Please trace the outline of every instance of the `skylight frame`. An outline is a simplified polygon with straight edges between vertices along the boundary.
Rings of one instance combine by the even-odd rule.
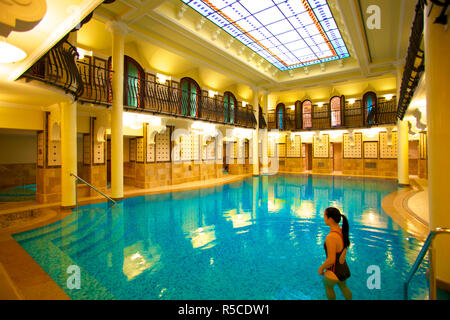
[[[326,0],[200,0],[180,0],[215,24],[255,52],[278,69],[284,71],[330,61],[343,59],[350,56],[348,49]],[[269,17],[270,23],[261,22],[262,17]],[[250,5],[263,5],[259,11]],[[234,16],[233,20],[228,16]],[[304,25],[308,21],[313,22]],[[286,14],[289,10],[291,15]],[[243,6],[247,2],[247,7]]]

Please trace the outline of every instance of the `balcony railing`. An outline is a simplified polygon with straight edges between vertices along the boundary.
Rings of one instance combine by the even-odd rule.
[[[175,85],[161,84],[155,81],[146,80],[136,77],[128,76],[125,85],[124,106],[128,109],[146,111],[157,114],[201,120],[223,124],[229,124],[242,127],[251,128],[256,128],[256,119],[253,112],[253,107],[249,105],[244,108],[239,101],[236,106],[231,107],[225,104],[221,96],[210,97],[206,94],[201,94],[195,93],[182,89]]]
[[[421,48],[422,44],[424,25],[424,6],[426,1],[422,0],[419,0],[416,6],[414,19],[411,31],[407,56],[400,89],[400,95],[397,116],[399,119],[403,119],[407,109],[414,95],[417,86],[421,77],[425,70],[425,59],[424,52]]]
[[[66,41],[62,40],[39,60],[29,69],[22,75],[27,79],[32,79],[41,81],[58,87],[64,89],[66,93],[70,93],[77,97],[83,93],[83,83],[75,62],[77,55],[76,48]]]
[[[85,63],[77,60],[78,54],[75,47],[63,39],[23,74],[23,77],[29,80],[37,80],[63,89],[74,96],[76,100],[98,104],[110,105],[112,96],[110,82],[112,70],[107,68]]]
[[[112,70],[108,69],[108,68],[90,64],[81,61],[77,61],[76,64],[81,77],[84,89],[82,93],[78,98],[81,102],[87,102],[96,104],[107,105],[111,105],[112,97],[111,82]]]
[[[281,120],[277,124],[277,116],[275,110],[269,111],[268,116],[268,130],[275,129],[290,131],[319,130],[342,128],[348,128],[369,127],[375,125],[382,125],[395,124],[397,111],[395,100],[383,101],[379,100],[375,109],[365,117],[365,108],[358,105],[346,105],[343,111],[336,111],[328,110],[325,106],[321,108],[316,108],[310,113],[303,113],[301,118],[295,116],[295,111],[287,108]]]

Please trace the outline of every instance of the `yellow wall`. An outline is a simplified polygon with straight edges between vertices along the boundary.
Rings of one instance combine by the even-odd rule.
[[[0,107],[0,128],[20,129],[27,130],[44,130],[44,112],[39,110],[25,109],[14,108]]]

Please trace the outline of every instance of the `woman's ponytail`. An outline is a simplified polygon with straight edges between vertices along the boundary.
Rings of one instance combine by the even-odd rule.
[[[342,232],[344,243],[344,248],[346,248],[350,246],[349,233],[349,224],[347,219],[337,208],[333,207],[330,207],[325,210],[325,212],[328,218],[332,218],[335,222],[339,224],[342,218]]]
[[[344,244],[344,248],[346,248],[350,246],[349,233],[349,224],[347,219],[342,213],[342,229]]]

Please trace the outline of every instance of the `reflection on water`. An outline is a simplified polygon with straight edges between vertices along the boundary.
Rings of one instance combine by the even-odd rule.
[[[62,256],[54,260],[46,258],[52,254],[64,255],[68,264],[78,264],[96,285],[67,293],[74,299],[90,297],[98,298],[99,286],[119,299],[287,299],[294,297],[316,299],[325,298],[321,277],[316,272],[325,258],[323,243],[329,231],[323,220],[323,211],[330,206],[338,207],[349,219],[351,243],[346,257],[353,275],[348,281],[356,299],[402,299],[402,281],[418,253],[420,243],[403,232],[381,209],[381,198],[397,189],[395,181],[338,177],[295,175],[279,175],[253,178],[219,187],[125,199],[109,213],[102,211],[102,204],[87,206],[77,215],[73,215],[53,225],[14,236],[42,267],[64,288],[64,278],[58,275],[65,272]],[[367,267],[371,265],[379,265],[383,276],[383,290],[367,290]],[[423,297],[427,289],[423,280],[425,272],[422,267],[416,285],[416,297]],[[52,246],[58,249],[50,252]]]
[[[146,270],[150,270],[156,266],[160,260],[161,255],[157,246],[153,246],[146,250],[145,247],[144,242],[141,240],[130,246],[124,248],[123,253],[124,251],[123,272],[129,282],[131,280]]]
[[[200,248],[205,246],[210,243],[216,239],[214,228],[214,226],[209,226],[205,227],[201,227],[192,232],[190,235],[192,246],[194,248]],[[212,247],[212,245],[209,246],[202,249],[207,249]]]

